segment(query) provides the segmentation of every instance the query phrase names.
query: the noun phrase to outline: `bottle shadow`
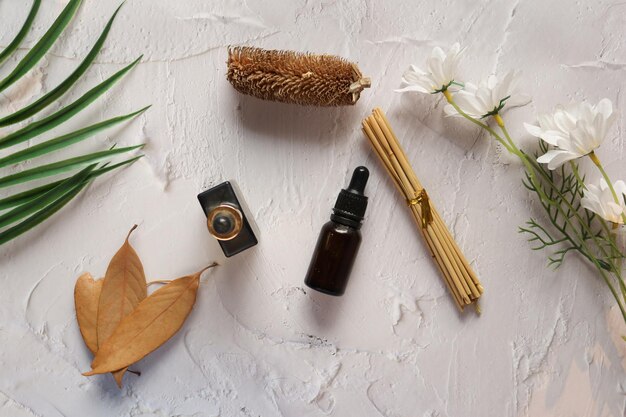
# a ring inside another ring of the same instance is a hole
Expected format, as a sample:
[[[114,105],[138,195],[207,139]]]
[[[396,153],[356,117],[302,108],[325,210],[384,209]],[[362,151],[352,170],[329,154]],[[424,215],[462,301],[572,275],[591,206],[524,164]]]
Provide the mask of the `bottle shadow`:
[[[304,288],[307,295],[307,299],[304,307],[305,309],[305,315],[312,320],[317,330],[327,330],[332,329],[337,321],[343,305],[344,299],[343,297],[332,296],[317,291],[305,286]]]

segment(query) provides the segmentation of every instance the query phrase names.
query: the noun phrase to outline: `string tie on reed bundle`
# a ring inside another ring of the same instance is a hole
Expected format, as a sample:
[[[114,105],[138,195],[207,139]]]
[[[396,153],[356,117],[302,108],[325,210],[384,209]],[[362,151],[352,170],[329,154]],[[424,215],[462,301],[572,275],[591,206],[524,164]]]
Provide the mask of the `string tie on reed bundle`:
[[[425,228],[433,221],[431,209],[430,202],[428,195],[425,189],[421,189],[421,191],[417,192],[415,198],[408,200],[409,206],[413,206],[419,204],[421,209],[422,217],[421,219],[422,227]]]

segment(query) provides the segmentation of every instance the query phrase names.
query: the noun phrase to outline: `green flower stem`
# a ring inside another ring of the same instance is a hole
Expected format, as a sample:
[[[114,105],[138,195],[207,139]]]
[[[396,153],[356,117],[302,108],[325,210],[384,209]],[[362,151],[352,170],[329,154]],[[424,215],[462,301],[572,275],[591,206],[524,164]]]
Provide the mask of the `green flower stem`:
[[[561,231],[583,256],[589,260],[594,265],[609,288],[615,299],[622,314],[624,321],[626,321],[626,309],[618,295],[617,291],[596,257],[592,253],[591,249],[587,244],[585,239],[578,233],[560,205],[555,205],[555,207],[561,214],[565,221],[572,231],[577,240],[576,242],[564,228],[556,227]],[[602,253],[615,275],[624,298],[624,303],[626,303],[626,286],[621,275],[621,271],[615,264],[612,259],[612,254],[607,253],[606,249],[600,243],[595,235],[583,221],[574,209],[572,205],[560,192],[554,183],[548,178],[544,176],[544,179],[557,194],[559,198],[567,204],[569,209],[576,216],[579,223],[587,232],[596,246]],[[615,244],[609,233],[609,241],[611,242],[613,254],[616,249]],[[599,219],[600,223],[604,225],[605,230],[608,230],[605,223]],[[534,165],[538,172],[542,172],[538,168]],[[544,205],[546,211],[548,206]],[[522,153],[526,158],[527,155]]]
[[[622,249],[617,246],[616,238],[614,240],[614,235],[609,228],[606,221],[599,216],[596,216],[597,221],[600,225],[606,235],[610,237],[610,241],[612,245],[612,251],[619,261],[616,270],[621,272],[622,268],[622,259],[624,256],[622,253]],[[569,161],[570,167],[580,187],[585,190],[587,189],[586,185],[581,177],[579,172],[578,165],[572,161]],[[626,286],[620,276],[620,286],[622,289],[622,293],[625,303],[626,301]],[[616,229],[617,224],[613,224],[613,229]]]
[[[526,170],[527,171],[534,186],[541,198],[545,200],[549,204],[550,200],[541,187],[536,177],[536,172],[541,172],[541,170],[537,170],[533,167],[531,162],[527,155],[518,148],[508,132],[504,121],[498,113],[493,116],[503,133],[508,143],[512,153],[518,157],[524,165]],[[553,186],[553,188],[557,188]]]
[[[505,140],[489,126],[463,112],[455,102],[449,91],[445,90],[443,93],[447,100],[459,114],[471,122],[487,131],[511,153],[517,156],[524,165],[535,190],[543,201],[545,201],[544,208],[548,209],[552,205],[559,211],[565,222],[571,229],[572,236],[565,230],[565,226],[559,229],[581,254],[595,266],[616,300],[624,320],[626,322],[626,286],[619,271],[613,261],[612,257],[600,243],[591,229],[584,221],[573,205],[569,202],[552,181],[539,167],[538,163],[518,148],[512,139],[501,116],[497,113],[493,115],[504,136]],[[555,192],[557,196],[565,203],[580,225],[591,238],[595,245],[607,260],[619,283],[624,300],[624,304],[610,278],[602,267],[584,238],[576,229],[560,204],[556,204],[546,195],[536,177],[536,173],[540,174],[542,178]],[[576,171],[576,179],[580,179]],[[610,235],[609,240],[613,243]]]
[[[470,116],[459,107],[454,100],[452,95],[448,90],[444,90],[443,93],[450,105],[462,116],[471,122],[484,129],[489,133],[511,153],[519,157],[524,164],[541,198],[549,203],[549,199],[538,185],[534,171],[529,165],[525,154],[518,149],[510,137],[501,117],[497,114],[493,116],[507,138],[508,143],[489,126]]]
[[[514,154],[518,156],[524,164],[532,180],[539,193],[540,188],[535,176],[535,172],[539,172],[544,180],[554,189],[558,196],[568,207],[579,223],[592,238],[598,247],[601,247],[592,230],[585,223],[580,215],[571,202],[568,201],[565,197],[545,174],[539,169],[538,164],[535,160],[529,158],[527,154],[520,150],[515,144],[511,138],[507,130],[503,119],[497,113],[494,117],[514,151]],[[567,218],[565,211],[558,204],[556,207],[561,213],[566,220]],[[542,190],[539,194],[544,196],[547,201],[550,201]],[[574,231],[575,230],[572,223],[568,222]],[[603,251],[605,256],[609,257],[609,254]],[[581,243],[585,240],[581,238]]]
[[[536,172],[542,172],[534,166],[530,158],[516,146],[509,133],[503,120],[499,114],[495,114],[494,118],[505,136],[506,141],[492,129],[487,125],[463,112],[455,102],[451,94],[447,90],[443,92],[447,100],[455,109],[460,114],[468,120],[486,130],[504,146],[511,153],[517,156],[524,165],[529,175],[535,189],[543,201],[545,201],[547,206],[552,205],[551,200],[545,193],[539,183],[536,177]],[[595,264],[597,263],[594,259],[582,236],[576,232],[576,240],[563,231],[567,237],[589,261]],[[550,179],[542,176],[558,194],[569,206],[572,211],[578,218],[579,223],[584,227],[586,226],[583,220],[574,208],[557,189]],[[572,223],[568,221],[563,209],[556,204],[556,209],[559,210],[570,227],[574,232],[576,229]],[[593,236],[592,230],[587,230],[590,235]],[[624,317],[626,321],[626,311],[624,311]],[[593,241],[598,244],[597,239]],[[598,263],[597,267],[601,268]]]
[[[444,90],[443,93],[445,97],[448,102],[461,116],[480,127],[488,132],[511,153],[514,153],[512,149],[505,143],[504,139],[500,136],[489,126],[470,116],[461,109],[455,102],[451,94],[448,90]]]
[[[570,167],[575,177],[577,182],[582,189],[586,190],[587,188],[579,172],[578,165],[572,161],[569,161]],[[596,216],[597,221],[607,236],[612,237],[614,236],[607,224],[607,222],[599,216]],[[619,257],[620,261],[618,270],[621,270],[621,259],[624,255],[622,253],[615,240],[611,238],[612,249],[615,255]],[[623,288],[624,298],[626,302],[626,286],[622,285]],[[613,229],[615,229],[616,224],[613,224]]]
[[[616,260],[616,267],[618,271],[622,271],[624,254],[622,254],[621,249],[617,249],[614,247],[612,247],[612,255]],[[626,303],[626,285],[620,276],[620,287],[624,301]],[[614,228],[614,232],[606,232],[610,238],[612,242],[614,242],[617,248],[617,232]]]
[[[557,195],[565,204],[570,212],[573,214],[580,225],[593,241],[600,250],[602,255],[606,257],[609,264],[614,272],[618,273],[618,269],[613,262],[610,255],[599,242],[595,234],[591,229],[584,221],[572,203],[562,194],[554,183],[540,169],[536,161],[527,157],[527,155],[522,152],[530,163],[535,169],[536,171],[541,173],[543,179],[547,182]],[[558,204],[556,207],[566,219],[565,212]],[[613,241],[609,239],[613,248],[618,250]],[[573,224],[568,221],[568,223],[573,230]],[[621,275],[619,275],[620,281],[621,279]]]
[[[581,226],[589,235],[595,244],[607,259],[618,280],[622,294],[626,302],[626,286],[621,276],[621,272],[612,260],[612,254],[607,253],[587,224],[583,220],[573,206],[543,172],[537,165],[536,161],[532,161],[529,157],[516,146],[509,133],[503,120],[499,114],[495,114],[494,118],[502,131],[513,153],[518,156],[525,166],[536,190],[546,201],[550,205],[549,200],[537,182],[535,172],[539,172],[544,180],[554,189],[557,194],[576,218]],[[576,233],[572,223],[568,219],[560,205],[555,205],[556,209],[560,211],[563,217],[570,227],[574,232],[579,243],[575,242],[568,234],[562,231],[570,239],[577,249],[583,255],[596,266],[602,277],[609,287],[617,302],[624,319],[626,322],[626,310],[619,297],[615,288],[596,258],[592,254],[591,250],[586,243],[584,238],[580,234]],[[610,234],[609,238],[613,244]]]
[[[541,198],[550,204],[550,198],[545,193],[536,178],[536,172],[543,174],[541,170],[534,166],[530,158],[516,146],[515,142],[512,139],[501,116],[497,113],[493,116],[503,133],[512,151],[512,153],[518,157],[524,165],[530,177],[530,179]],[[551,187],[557,191],[562,200],[567,202],[573,213],[576,213],[573,207],[558,190],[556,186],[544,175],[541,176],[549,183]],[[560,207],[560,205],[556,205],[557,211],[558,209],[566,220],[568,218]],[[584,228],[584,223],[580,217],[578,219],[580,223]],[[584,241],[583,236],[577,236],[583,244]],[[575,230],[572,224],[570,222],[570,227]],[[587,257],[591,260],[590,256]]]
[[[604,169],[599,159],[593,150],[592,152],[588,154],[589,157],[596,166],[602,175],[608,185],[613,197],[615,202],[618,206],[622,206],[622,201],[621,203],[614,188],[614,186],[608,175]],[[626,225],[626,213],[622,213],[621,218],[622,216],[622,220]]]
[[[609,254],[601,244],[593,232],[580,216],[573,206],[560,192],[550,179],[546,177],[540,169],[537,169],[537,162],[532,160],[516,146],[507,130],[504,122],[500,115],[496,114],[494,118],[501,129],[511,148],[524,164],[536,189],[540,195],[545,195],[536,182],[535,172],[541,173],[543,178],[555,191],[560,198],[568,207],[577,219],[582,228],[587,232],[595,244],[605,257],[610,265],[618,281],[622,295],[626,303],[626,285],[622,279],[621,272],[617,265],[613,262],[612,258],[615,253]],[[626,320],[626,310],[615,288],[606,273],[597,260],[591,253],[590,249],[581,235],[575,232],[575,234],[580,243],[573,242],[580,253],[593,263],[612,293],[617,302],[625,322]],[[556,205],[557,210],[559,210],[567,223],[569,224],[572,231],[576,230],[568,219],[560,205]],[[610,233],[608,238],[612,241]]]
[[[573,161],[569,161],[570,166],[574,174],[577,181],[582,188],[586,190],[587,188],[584,182],[580,176],[579,172],[578,167]]]
[[[606,252],[589,226],[584,221],[574,206],[560,191],[556,185],[552,182],[550,178],[545,175],[538,165],[536,161],[528,157],[529,156],[513,145],[519,153],[518,155],[528,170],[530,170],[531,179],[534,177],[533,172],[539,172],[543,178],[555,192],[558,197],[564,202],[568,209],[574,216],[581,226],[589,235],[596,245],[607,259],[611,266],[613,271],[617,271],[617,269],[611,260],[610,254]],[[575,230],[574,226],[560,205],[554,205],[555,207],[561,214],[570,227]],[[581,235],[576,236],[580,239],[581,245],[584,245],[584,240]],[[533,183],[537,188],[536,178]],[[544,192],[539,193],[546,197]],[[592,257],[587,256],[590,261]],[[588,253],[591,253],[588,248]]]
[[[516,151],[516,153],[519,153],[519,150],[513,141],[511,137],[506,128],[504,121],[501,116],[497,113],[493,115],[494,119],[502,131],[510,146],[510,147]]]
[[[506,128],[504,121],[499,114],[495,114],[494,118],[505,136],[506,141],[492,129],[487,125],[470,116],[461,110],[459,106],[455,103],[453,98],[448,90],[443,92],[447,100],[463,117],[486,130],[504,146],[511,153],[517,156],[524,165],[528,173],[535,188],[542,199],[549,205],[551,204],[550,198],[544,193],[537,180],[535,172],[543,173],[538,167],[533,165],[533,161],[523,152],[516,146]],[[554,184],[543,174],[542,176],[558,194],[569,206],[573,213],[577,216],[577,220],[585,227],[583,220],[574,208],[558,190]],[[563,210],[559,206],[555,207],[567,218]],[[585,242],[581,235],[577,235],[581,242]],[[574,230],[573,224],[569,223],[570,227]],[[585,254],[591,261],[591,255]],[[580,244],[573,242],[576,246],[580,247]],[[591,230],[586,231],[593,236]]]
[[[600,266],[597,262],[593,262],[600,273],[603,279],[609,288],[615,299],[622,314],[624,321],[626,321],[626,311],[622,303],[618,294],[606,273]],[[621,285],[623,285],[623,283],[620,278]],[[622,289],[623,292],[623,286]]]

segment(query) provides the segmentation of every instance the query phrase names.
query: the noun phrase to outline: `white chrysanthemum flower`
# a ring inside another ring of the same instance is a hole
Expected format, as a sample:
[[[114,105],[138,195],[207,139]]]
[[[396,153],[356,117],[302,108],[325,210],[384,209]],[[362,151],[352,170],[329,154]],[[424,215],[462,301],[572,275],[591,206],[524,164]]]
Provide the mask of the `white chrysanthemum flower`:
[[[459,43],[454,43],[446,53],[440,47],[435,47],[427,61],[428,70],[425,71],[413,65],[403,74],[402,80],[406,87],[396,90],[396,92],[410,92],[433,93],[441,92],[447,89],[455,79],[458,67],[459,59],[463,52]]]
[[[585,208],[597,214],[606,220],[618,224],[623,224],[623,214],[626,213],[626,203],[623,201],[626,194],[626,183],[620,180],[613,184],[614,189],[618,197],[620,204],[616,203],[610,188],[605,180],[601,178],[599,187],[594,185],[589,185],[585,191],[584,196],[581,200],[581,205]]]
[[[455,94],[454,100],[461,110],[470,116],[477,119],[495,115],[501,111],[504,107],[509,108],[525,105],[530,102],[530,96],[524,94],[518,93],[517,89],[518,77],[519,73],[511,70],[499,83],[495,75],[491,75],[477,85],[467,82],[462,90]],[[449,115],[458,115],[456,109],[451,105],[446,105],[445,112]]]
[[[549,169],[554,169],[566,162],[587,155],[600,146],[615,118],[611,101],[603,98],[597,105],[592,105],[586,102],[557,107],[553,113],[541,115],[537,118],[540,126],[525,124],[526,130],[532,135],[540,138],[549,144],[557,147],[536,159],[541,163],[547,163]]]

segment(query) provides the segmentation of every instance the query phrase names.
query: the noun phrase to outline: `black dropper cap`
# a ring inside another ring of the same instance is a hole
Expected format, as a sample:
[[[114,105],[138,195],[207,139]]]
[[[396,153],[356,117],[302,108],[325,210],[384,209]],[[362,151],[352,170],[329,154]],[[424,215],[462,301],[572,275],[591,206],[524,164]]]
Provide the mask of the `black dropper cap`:
[[[367,168],[363,166],[359,166],[354,171],[351,180],[347,189],[341,190],[337,199],[331,216],[331,220],[344,225],[356,228],[360,228],[367,206],[368,199],[364,194],[365,187],[369,177],[369,172]]]

